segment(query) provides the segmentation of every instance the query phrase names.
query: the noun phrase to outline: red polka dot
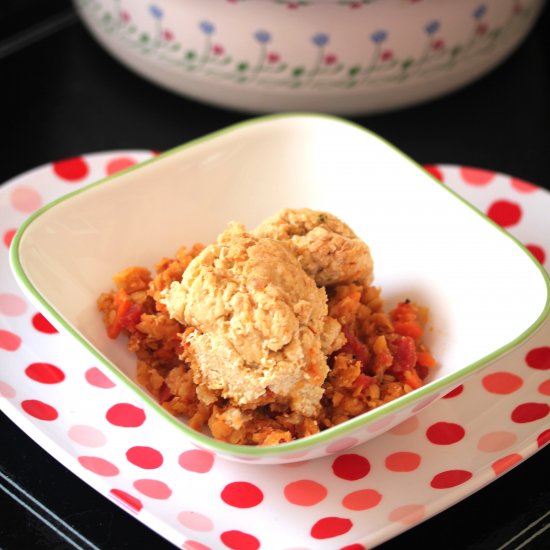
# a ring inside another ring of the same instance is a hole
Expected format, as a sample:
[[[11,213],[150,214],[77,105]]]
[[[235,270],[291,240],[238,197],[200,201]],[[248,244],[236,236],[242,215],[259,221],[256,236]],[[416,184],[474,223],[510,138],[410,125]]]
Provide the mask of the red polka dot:
[[[125,427],[137,427],[142,425],[146,419],[145,412],[140,408],[127,403],[118,403],[109,409],[106,414],[106,418],[108,422],[116,426]]]
[[[52,406],[39,400],[26,400],[21,403],[21,405],[24,411],[31,416],[40,420],[48,421],[52,421],[58,418],[58,413],[56,409]]]
[[[232,482],[225,486],[221,493],[221,499],[227,504],[239,508],[250,508],[258,505],[263,501],[264,496],[261,490],[254,484],[247,482]]]
[[[183,543],[182,549],[183,547],[183,550],[212,550],[211,548],[199,542],[191,540],[188,540]]]
[[[431,443],[439,445],[448,445],[456,443],[465,437],[465,431],[463,427],[455,423],[443,422],[438,422],[431,425],[426,432],[426,436]]]
[[[460,174],[464,182],[472,185],[479,186],[485,185],[495,178],[495,173],[486,170],[469,167],[460,167]]]
[[[419,454],[412,452],[396,452],[387,456],[385,460],[385,465],[388,470],[395,472],[408,472],[413,471],[418,468],[421,462],[421,457]]]
[[[483,452],[491,453],[503,450],[513,445],[517,441],[517,437],[514,433],[505,431],[488,432],[479,438],[477,448]]]
[[[0,293],[0,314],[8,316],[13,317],[21,315],[25,313],[27,309],[27,302],[21,297],[15,294],[9,293]]]
[[[53,171],[58,177],[69,182],[75,182],[81,180],[87,176],[89,172],[89,168],[87,162],[81,157],[75,157],[53,163]]]
[[[516,464],[522,461],[523,457],[518,453],[514,453],[501,458],[496,461],[491,465],[494,472],[497,476],[503,473],[509,469]]]
[[[400,436],[405,435],[412,433],[418,429],[419,425],[419,421],[417,416],[411,416],[411,417],[397,425],[389,430],[389,433]]]
[[[527,423],[539,420],[546,417],[550,411],[550,406],[546,403],[539,403],[531,402],[519,405],[512,411],[511,418],[515,423]]]
[[[117,157],[117,158],[110,160],[107,164],[105,169],[107,174],[111,175],[118,172],[135,165],[137,161],[129,157]]]
[[[353,527],[352,521],[346,518],[334,517],[325,517],[316,522],[311,529],[310,533],[312,538],[319,539],[324,539],[331,538],[345,534]]]
[[[345,454],[340,456],[339,456],[333,461],[332,468],[335,475],[339,478],[352,481],[360,479],[368,475],[370,471],[370,462],[364,457],[357,454]]]
[[[11,205],[16,210],[23,213],[29,213],[33,212],[42,206],[43,202],[42,196],[33,188],[22,185],[13,189],[10,196]]]
[[[533,244],[525,244],[526,247],[529,251],[537,260],[540,264],[544,264],[546,260],[546,252],[541,246]]]
[[[285,497],[290,503],[301,506],[312,506],[317,504],[326,498],[328,492],[325,486],[315,481],[305,479],[292,482],[288,484],[284,487],[284,493]]]
[[[382,501],[382,496],[378,491],[371,489],[363,489],[361,490],[353,491],[345,496],[342,500],[342,505],[349,510],[360,511],[366,510],[376,506]]]
[[[13,228],[9,228],[11,229],[6,230],[3,235],[3,242],[6,247],[9,248],[17,230]]]
[[[14,397],[15,397],[16,393],[15,389],[10,385],[4,381],[0,380],[0,397],[8,398],[10,399]]]
[[[410,526],[418,523],[424,519],[426,514],[426,506],[419,504],[407,504],[394,509],[390,513],[388,517],[390,521],[399,523]]]
[[[147,446],[136,446],[129,449],[126,454],[128,461],[137,466],[144,469],[155,469],[160,467],[163,463],[163,457],[161,453],[155,449]]]
[[[140,500],[124,491],[117,489],[111,489],[110,493],[115,499],[121,503],[127,508],[134,512],[138,512],[144,507]]]
[[[549,379],[539,384],[539,385],[537,389],[542,395],[550,396],[550,379]]]
[[[424,169],[435,178],[441,182],[445,181],[444,180],[444,177],[442,172],[441,171],[437,166],[433,165],[426,165],[425,164]]]
[[[540,449],[542,447],[550,441],[550,429],[548,429],[544,431],[537,437],[537,444]]]
[[[58,332],[56,328],[40,313],[36,313],[32,319],[32,324],[35,329],[40,332],[47,334],[53,334]]]
[[[501,372],[496,372],[485,376],[482,380],[482,385],[488,392],[503,395],[510,394],[518,390],[523,384],[522,378],[510,372],[503,371]]]
[[[487,212],[489,218],[502,227],[506,228],[515,225],[520,221],[522,214],[521,207],[517,203],[509,201],[502,199],[504,200],[497,200],[490,205]]]
[[[466,482],[474,475],[470,472],[465,470],[448,470],[439,473],[432,478],[430,484],[433,488],[440,489],[452,488]]]
[[[167,484],[161,481],[152,479],[138,479],[133,484],[134,488],[146,496],[156,499],[163,500],[168,499],[172,495],[172,491]]]
[[[214,529],[214,524],[212,520],[207,516],[203,514],[199,513],[195,511],[183,511],[178,514],[177,518],[180,524],[196,531],[208,532]]]
[[[539,188],[533,184],[518,178],[511,178],[511,186],[517,191],[524,193],[530,193],[538,190]]]
[[[195,450],[189,450],[180,454],[178,460],[179,465],[186,470],[198,473],[206,473],[213,467],[214,461],[214,456],[212,453],[202,450],[197,449]]]
[[[542,346],[544,347],[535,348],[531,350],[526,354],[525,359],[527,365],[531,368],[539,370],[550,370],[550,346]]]
[[[54,384],[62,382],[65,378],[64,372],[56,366],[48,363],[33,363],[26,368],[25,372],[28,377],[38,382],[45,384]]]
[[[464,388],[462,384],[445,394],[442,398],[445,399],[449,399],[455,397],[459,395],[463,392]]]
[[[232,550],[256,550],[260,548],[260,543],[258,539],[252,535],[238,530],[229,530],[221,533],[220,538],[224,545]]]
[[[88,470],[101,476],[110,477],[118,475],[120,473],[118,468],[110,462],[104,459],[98,457],[88,456],[82,456],[77,458],[81,465]]]
[[[93,386],[104,389],[108,389],[114,387],[115,385],[103,372],[96,367],[92,367],[85,372],[85,378],[88,383]]]
[[[357,543],[349,545],[340,548],[340,550],[366,550],[366,547],[361,544]]]
[[[0,329],[0,349],[7,351],[16,351],[20,346],[22,341],[20,337],[14,333],[6,330]]]

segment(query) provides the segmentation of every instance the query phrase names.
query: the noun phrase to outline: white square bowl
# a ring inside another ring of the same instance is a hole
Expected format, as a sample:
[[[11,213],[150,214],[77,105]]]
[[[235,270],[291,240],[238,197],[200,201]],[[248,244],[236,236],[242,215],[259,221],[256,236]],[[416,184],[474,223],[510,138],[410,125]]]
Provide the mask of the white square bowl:
[[[436,180],[405,155],[373,133],[336,117],[293,113],[253,119],[166,152],[152,160],[64,196],[32,215],[18,231],[10,252],[11,268],[25,293],[60,331],[67,332],[98,358],[101,368],[125,382],[150,414],[163,415],[173,436],[190,439],[198,446],[231,459],[270,464],[308,459],[349,448],[376,436],[415,413],[528,338],[543,322],[550,310],[548,274],[516,240]],[[304,207],[329,211],[344,220],[370,246],[375,264],[375,285],[380,286],[388,307],[406,297],[430,308],[431,319],[425,338],[439,364],[425,386],[403,397],[314,436],[272,447],[251,447],[228,444],[191,429],[184,422],[169,415],[135,380],[136,362],[123,339],[110,341],[95,303],[99,295],[110,288],[113,274],[130,265],[153,266],[160,258],[171,255],[182,245],[212,242],[231,220],[240,220],[250,229],[283,207]]]

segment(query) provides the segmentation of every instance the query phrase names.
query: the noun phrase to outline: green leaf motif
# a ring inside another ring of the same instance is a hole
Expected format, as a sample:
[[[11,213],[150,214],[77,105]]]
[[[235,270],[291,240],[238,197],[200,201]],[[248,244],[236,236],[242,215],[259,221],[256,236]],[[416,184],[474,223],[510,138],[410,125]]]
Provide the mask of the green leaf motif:
[[[292,70],[292,75],[295,77],[299,77],[303,75],[305,71],[304,67],[300,66],[295,68]]]
[[[148,34],[146,33],[142,33],[139,37],[140,42],[145,43],[149,42],[150,38]]]
[[[190,61],[194,60],[196,57],[196,52],[193,50],[188,50],[185,54],[185,58]]]
[[[237,66],[237,70],[240,72],[244,72],[248,70],[249,66],[249,64],[245,62],[240,62]]]
[[[349,68],[348,72],[349,76],[353,77],[357,75],[361,70],[361,67],[359,66],[353,66]]]
[[[403,70],[407,70],[408,69],[413,65],[414,61],[412,58],[405,58],[407,59],[403,60],[402,65]]]

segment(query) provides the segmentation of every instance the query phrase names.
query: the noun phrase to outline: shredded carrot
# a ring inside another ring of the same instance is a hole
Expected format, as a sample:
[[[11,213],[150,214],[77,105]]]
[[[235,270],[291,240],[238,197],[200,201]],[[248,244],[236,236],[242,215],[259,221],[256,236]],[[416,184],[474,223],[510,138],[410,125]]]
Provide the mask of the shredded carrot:
[[[423,334],[423,329],[421,325],[415,321],[411,320],[409,321],[398,321],[394,322],[394,328],[395,332],[403,336],[408,336],[416,340],[420,339]]]
[[[107,331],[109,338],[116,339],[120,333],[123,327],[123,319],[130,309],[132,303],[125,290],[121,289],[116,292],[114,299],[114,303],[116,306],[115,316]]]
[[[416,353],[417,361],[417,365],[425,367],[431,368],[435,367],[436,363],[435,359],[430,352],[423,351],[419,351]]]
[[[414,369],[410,369],[403,372],[403,381],[407,384],[413,389],[420,388],[423,384],[422,380]]]

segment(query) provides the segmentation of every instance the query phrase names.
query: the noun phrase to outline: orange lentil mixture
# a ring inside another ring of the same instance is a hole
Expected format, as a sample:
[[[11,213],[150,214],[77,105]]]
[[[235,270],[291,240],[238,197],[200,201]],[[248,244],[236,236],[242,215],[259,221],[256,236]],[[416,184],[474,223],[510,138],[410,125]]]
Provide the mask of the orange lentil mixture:
[[[182,341],[193,327],[187,327],[170,318],[165,305],[161,302],[162,292],[174,281],[180,281],[184,271],[192,259],[204,248],[200,244],[191,248],[181,247],[172,259],[164,258],[156,266],[154,275],[145,267],[129,267],[112,277],[116,288],[100,296],[97,303],[110,338],[126,337],[129,350],[137,356],[137,381],[152,393],[161,405],[173,415],[185,417],[192,428],[201,431],[207,426],[216,439],[238,444],[255,445],[272,445],[305,437],[334,426],[419,388],[436,362],[422,340],[427,317],[427,310],[407,300],[400,303],[391,311],[385,313],[379,287],[345,284],[326,287],[329,315],[340,321],[347,343],[328,358],[329,372],[323,385],[324,393],[318,418],[308,418],[285,409],[279,403],[248,409],[239,428],[224,420],[224,414],[229,408],[227,401],[220,397],[216,403],[206,405],[197,398],[196,389]]]

